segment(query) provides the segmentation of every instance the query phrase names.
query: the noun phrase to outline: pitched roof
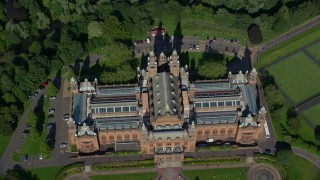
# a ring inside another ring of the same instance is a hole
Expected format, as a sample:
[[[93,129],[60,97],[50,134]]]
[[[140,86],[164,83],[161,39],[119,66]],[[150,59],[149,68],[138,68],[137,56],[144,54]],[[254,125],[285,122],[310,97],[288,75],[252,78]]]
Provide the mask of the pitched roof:
[[[179,96],[178,91],[179,91],[178,82],[178,78],[173,76],[166,72],[158,73],[158,74],[152,78],[153,84],[152,82],[153,92],[154,115],[155,119],[158,115],[164,115],[168,113],[172,115],[176,114],[180,116]]]

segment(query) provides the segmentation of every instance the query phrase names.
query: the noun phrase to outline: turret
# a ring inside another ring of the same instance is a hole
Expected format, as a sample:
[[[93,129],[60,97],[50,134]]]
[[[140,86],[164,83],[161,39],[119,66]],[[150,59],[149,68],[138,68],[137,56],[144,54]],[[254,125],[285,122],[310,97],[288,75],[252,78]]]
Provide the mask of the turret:
[[[256,85],[257,81],[257,72],[255,68],[254,67],[248,75],[248,78],[249,84]]]
[[[172,54],[172,57],[170,63],[169,62],[170,68],[170,73],[175,76],[177,76],[175,77],[179,76],[179,65],[180,67],[179,57],[176,50],[174,50]]]

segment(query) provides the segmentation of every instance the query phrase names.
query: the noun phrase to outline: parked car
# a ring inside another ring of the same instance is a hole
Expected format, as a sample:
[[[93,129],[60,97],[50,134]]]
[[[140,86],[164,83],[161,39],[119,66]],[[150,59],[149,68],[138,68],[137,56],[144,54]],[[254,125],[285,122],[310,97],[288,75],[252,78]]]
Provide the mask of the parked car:
[[[196,49],[198,50],[199,49],[199,45],[196,45]]]
[[[44,159],[43,158],[42,154],[40,154],[39,157],[40,160]]]
[[[48,129],[52,128],[53,124],[54,123],[48,123],[47,126]]]
[[[193,47],[193,45],[191,43],[189,47],[190,47],[191,50]]]
[[[53,114],[55,111],[55,109],[53,108],[51,109],[49,109],[49,114]]]
[[[26,129],[23,131],[23,135],[27,135],[31,132],[27,129]]]
[[[69,114],[65,114],[64,116],[64,120],[68,120],[69,118]]]
[[[218,39],[215,37],[213,37],[213,40],[216,41]]]
[[[67,142],[62,142],[60,145],[61,148],[63,148],[67,147]]]
[[[227,48],[226,46],[225,51],[228,51],[228,47]]]
[[[27,153],[24,157],[24,161],[28,161],[29,159],[28,155]]]
[[[211,38],[209,41],[209,44],[213,43],[212,42]]]
[[[55,96],[51,96],[50,98],[51,100],[55,100],[57,98]]]

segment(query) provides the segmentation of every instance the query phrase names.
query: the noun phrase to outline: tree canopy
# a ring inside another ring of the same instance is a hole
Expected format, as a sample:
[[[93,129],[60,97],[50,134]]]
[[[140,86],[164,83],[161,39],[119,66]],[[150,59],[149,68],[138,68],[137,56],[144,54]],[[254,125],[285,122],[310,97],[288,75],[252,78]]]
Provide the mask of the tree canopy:
[[[199,65],[198,69],[200,76],[211,79],[221,78],[226,75],[226,71],[227,69],[226,65],[224,63],[212,60],[207,60],[209,61],[205,61],[203,64]]]

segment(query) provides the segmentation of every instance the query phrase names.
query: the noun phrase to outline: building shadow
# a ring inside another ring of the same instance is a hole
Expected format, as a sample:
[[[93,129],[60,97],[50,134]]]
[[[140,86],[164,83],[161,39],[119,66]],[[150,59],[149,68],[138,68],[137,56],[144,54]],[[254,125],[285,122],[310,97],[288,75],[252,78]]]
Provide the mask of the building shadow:
[[[163,29],[163,25],[161,21],[160,21],[157,28],[152,30],[152,34],[155,36],[154,41],[154,48],[153,46],[155,56],[157,57],[159,56],[162,51],[163,53],[165,41],[164,37],[165,35],[165,31],[166,31],[164,27]]]
[[[239,58],[234,59],[228,63],[227,64],[227,71],[230,72],[237,73],[241,70],[243,72],[249,71],[250,72],[252,68],[251,61],[251,51],[247,48],[246,47],[244,54],[244,55],[241,59]]]

